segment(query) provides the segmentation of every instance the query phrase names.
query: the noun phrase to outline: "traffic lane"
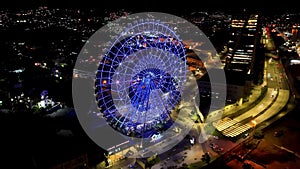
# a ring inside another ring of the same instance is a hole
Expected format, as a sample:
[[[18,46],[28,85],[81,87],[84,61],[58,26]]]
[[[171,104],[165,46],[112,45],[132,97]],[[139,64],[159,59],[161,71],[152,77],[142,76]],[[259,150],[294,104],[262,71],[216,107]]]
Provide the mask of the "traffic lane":
[[[240,122],[248,118],[253,117],[257,115],[263,111],[264,110],[268,108],[272,103],[274,98],[276,98],[273,96],[272,98],[273,89],[269,88],[267,90],[266,96],[256,105],[251,109],[248,111],[239,116],[234,118],[233,120],[238,121],[236,122]]]
[[[256,118],[254,120],[258,123],[260,123],[267,120],[281,111],[284,106],[288,103],[289,97],[289,91],[287,90],[279,90],[279,94],[276,100],[276,103],[275,101],[273,105],[262,114]]]

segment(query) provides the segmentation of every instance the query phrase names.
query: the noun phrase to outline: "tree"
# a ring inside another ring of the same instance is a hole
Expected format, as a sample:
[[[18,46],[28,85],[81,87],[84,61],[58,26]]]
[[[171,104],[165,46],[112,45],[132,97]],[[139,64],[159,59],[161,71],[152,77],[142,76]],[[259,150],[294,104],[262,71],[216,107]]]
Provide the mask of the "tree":
[[[243,163],[242,168],[245,169],[254,169],[254,168],[251,164],[247,163]]]
[[[148,162],[146,164],[147,167],[150,168],[156,164],[160,162],[160,161],[159,157],[156,157],[154,158]]]
[[[109,166],[108,156],[108,152],[106,152],[104,154],[104,158],[106,168],[108,166]]]
[[[201,160],[204,162],[209,163],[211,159],[211,158],[208,152],[207,151],[204,155],[203,153]]]

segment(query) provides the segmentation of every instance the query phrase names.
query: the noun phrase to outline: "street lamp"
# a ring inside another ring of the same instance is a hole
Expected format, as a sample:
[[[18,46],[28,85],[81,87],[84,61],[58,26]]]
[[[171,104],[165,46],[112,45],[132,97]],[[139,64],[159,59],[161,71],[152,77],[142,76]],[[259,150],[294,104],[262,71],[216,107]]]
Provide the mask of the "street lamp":
[[[252,128],[252,137],[254,134],[255,128],[257,124],[258,123],[254,120],[251,120]]]
[[[255,120],[251,120],[252,126],[254,129],[256,127],[257,123]]]

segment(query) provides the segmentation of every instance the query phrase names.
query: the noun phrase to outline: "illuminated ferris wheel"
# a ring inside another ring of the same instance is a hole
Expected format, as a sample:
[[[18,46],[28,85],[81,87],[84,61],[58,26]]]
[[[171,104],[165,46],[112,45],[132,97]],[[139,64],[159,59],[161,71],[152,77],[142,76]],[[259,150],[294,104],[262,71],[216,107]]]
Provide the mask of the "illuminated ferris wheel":
[[[157,21],[153,21],[148,20],[130,25],[116,40],[110,47],[100,62],[96,76],[95,89],[96,100],[99,108],[103,116],[111,127],[125,135],[144,138],[159,130],[166,129],[172,125],[174,121],[172,114],[180,102],[186,79],[187,66],[186,65],[186,57],[184,45],[176,34],[173,29]]]

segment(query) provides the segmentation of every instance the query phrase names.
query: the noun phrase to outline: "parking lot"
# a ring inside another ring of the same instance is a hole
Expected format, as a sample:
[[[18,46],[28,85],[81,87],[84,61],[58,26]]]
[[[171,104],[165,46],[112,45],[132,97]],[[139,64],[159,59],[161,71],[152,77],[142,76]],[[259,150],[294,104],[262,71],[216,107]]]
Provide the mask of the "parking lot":
[[[297,118],[297,113],[299,113],[299,108],[292,112],[268,127],[263,131],[265,137],[261,141],[257,148],[250,153],[247,159],[251,161],[253,167],[255,164],[257,168],[288,169],[299,169],[300,165],[300,161],[299,156],[296,155],[300,153],[300,146],[299,144],[300,140],[300,136],[299,129],[300,131],[299,121]],[[235,160],[228,163],[227,162],[227,166],[233,169],[239,169],[242,167],[243,163],[239,161]]]

